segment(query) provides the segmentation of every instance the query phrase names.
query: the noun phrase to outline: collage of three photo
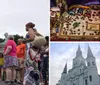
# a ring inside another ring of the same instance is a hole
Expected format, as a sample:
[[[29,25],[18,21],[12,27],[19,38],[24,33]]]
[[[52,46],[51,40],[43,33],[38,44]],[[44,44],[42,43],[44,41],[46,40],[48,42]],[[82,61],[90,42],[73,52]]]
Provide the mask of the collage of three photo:
[[[0,7],[1,12],[0,19],[0,53],[0,85],[100,85],[100,0],[40,0],[42,1],[36,0],[1,0]]]

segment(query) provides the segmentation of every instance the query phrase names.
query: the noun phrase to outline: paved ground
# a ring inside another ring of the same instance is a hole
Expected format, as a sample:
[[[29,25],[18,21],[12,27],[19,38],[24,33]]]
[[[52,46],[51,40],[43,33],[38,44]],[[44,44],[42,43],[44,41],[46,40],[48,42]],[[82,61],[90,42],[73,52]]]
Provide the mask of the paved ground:
[[[7,85],[3,82],[0,82],[0,85]]]
[[[0,85],[8,85],[3,81],[2,82],[1,80]],[[14,84],[17,85],[21,85],[19,84]]]
[[[2,82],[1,80],[0,85],[8,85],[3,81]],[[39,85],[45,85],[41,83],[40,83]],[[19,84],[13,84],[16,85],[21,85]]]

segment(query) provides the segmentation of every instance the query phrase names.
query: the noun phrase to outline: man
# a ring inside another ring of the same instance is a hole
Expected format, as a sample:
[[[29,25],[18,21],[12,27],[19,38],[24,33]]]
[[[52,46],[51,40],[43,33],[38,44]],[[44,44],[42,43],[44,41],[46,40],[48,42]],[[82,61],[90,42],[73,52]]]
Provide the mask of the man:
[[[19,66],[19,71],[20,77],[18,83],[22,83],[24,79],[24,65],[25,53],[26,48],[25,44],[24,44],[22,39],[18,39],[17,54]]]

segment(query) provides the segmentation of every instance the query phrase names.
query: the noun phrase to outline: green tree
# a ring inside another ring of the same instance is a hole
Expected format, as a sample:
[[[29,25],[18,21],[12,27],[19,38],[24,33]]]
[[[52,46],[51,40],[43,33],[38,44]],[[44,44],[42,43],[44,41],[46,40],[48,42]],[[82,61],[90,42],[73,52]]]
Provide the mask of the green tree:
[[[0,38],[0,43],[5,41],[4,40],[3,38]]]
[[[18,39],[20,38],[24,39],[22,38],[24,37],[17,34],[15,35],[14,36],[14,40],[16,43],[17,44]]]

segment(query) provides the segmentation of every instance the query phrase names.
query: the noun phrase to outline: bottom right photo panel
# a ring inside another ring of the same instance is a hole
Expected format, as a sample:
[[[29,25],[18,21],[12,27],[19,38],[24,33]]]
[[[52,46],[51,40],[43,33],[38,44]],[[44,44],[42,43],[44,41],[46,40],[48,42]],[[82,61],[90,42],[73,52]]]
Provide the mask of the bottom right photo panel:
[[[50,46],[50,85],[100,85],[100,43],[98,42],[77,42],[73,43],[69,42],[64,43],[66,42],[62,43],[51,43]]]

